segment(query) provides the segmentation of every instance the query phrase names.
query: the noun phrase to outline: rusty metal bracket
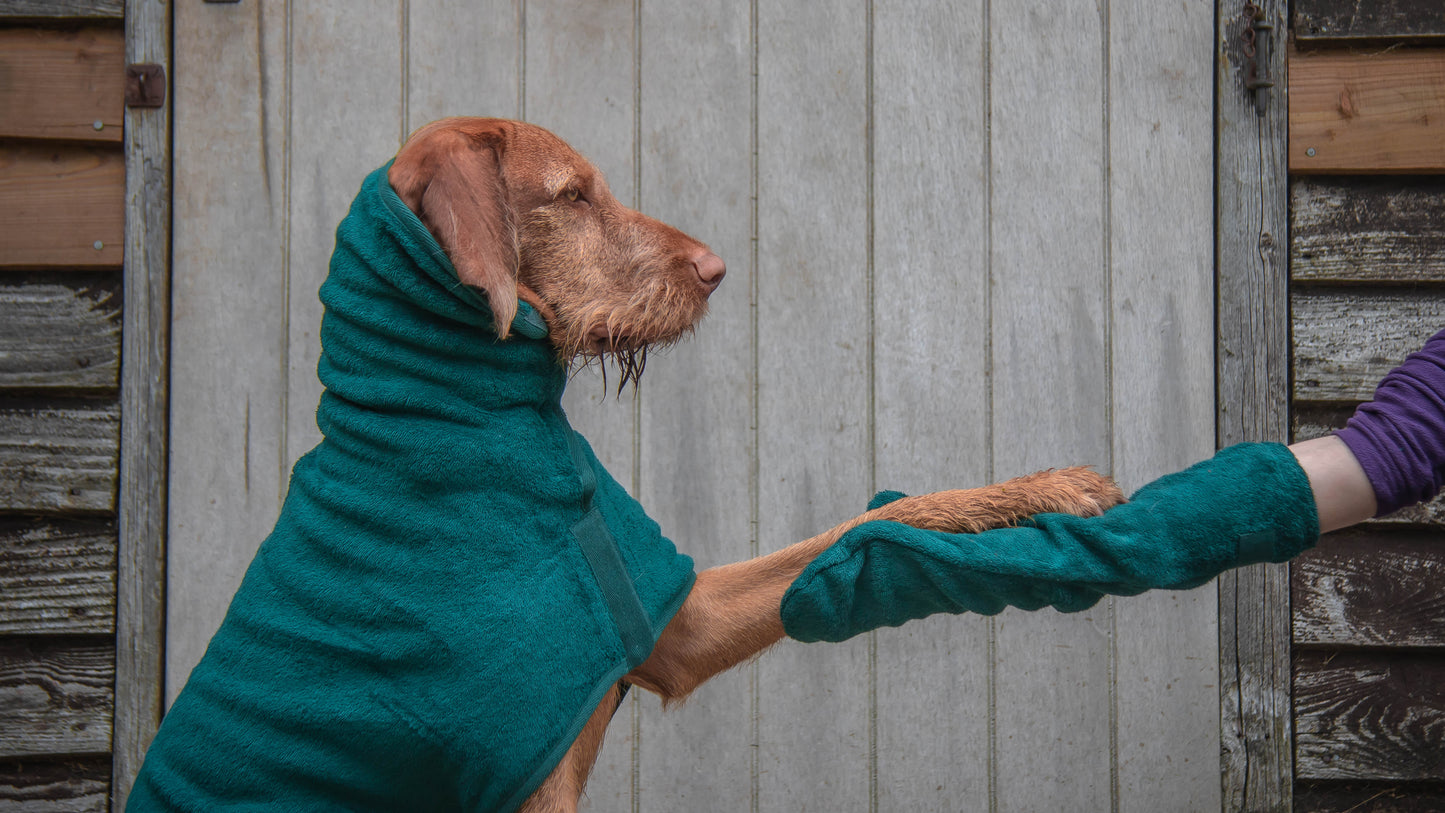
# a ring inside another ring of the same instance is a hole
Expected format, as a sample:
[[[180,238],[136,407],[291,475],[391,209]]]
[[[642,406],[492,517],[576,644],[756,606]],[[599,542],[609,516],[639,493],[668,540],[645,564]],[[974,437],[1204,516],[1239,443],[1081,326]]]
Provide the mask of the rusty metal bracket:
[[[1266,91],[1276,85],[1275,80],[1270,71],[1274,30],[1274,25],[1269,21],[1264,9],[1251,0],[1246,0],[1244,5],[1242,39],[1242,50],[1246,59],[1244,84],[1247,89],[1255,93],[1257,103],[1262,107],[1267,96]]]
[[[124,99],[126,107],[157,108],[163,106],[166,96],[166,75],[162,65],[145,63],[147,64],[130,64],[125,67],[125,86]]]

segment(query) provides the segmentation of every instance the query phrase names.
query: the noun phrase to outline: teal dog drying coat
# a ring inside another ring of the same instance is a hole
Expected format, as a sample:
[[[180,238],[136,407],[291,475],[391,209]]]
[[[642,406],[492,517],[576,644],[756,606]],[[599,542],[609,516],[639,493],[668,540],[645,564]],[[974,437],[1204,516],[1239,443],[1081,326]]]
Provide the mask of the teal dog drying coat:
[[[1278,444],[1240,444],[1222,450],[1213,458],[1145,485],[1128,502],[1091,519],[1062,514],[1039,514],[1019,527],[993,530],[978,534],[947,534],[880,520],[855,527],[811,563],[784,595],[781,612],[786,634],[801,641],[841,641],[863,632],[942,612],[996,614],[1009,605],[1033,611],[1049,605],[1064,612],[1087,610],[1105,595],[1134,595],[1154,588],[1183,589],[1198,586],[1228,568],[1266,561],[1286,561],[1314,544],[1319,536],[1318,516],[1309,480],[1288,449]],[[886,492],[875,498],[876,504],[902,495]]]
[[[162,810],[508,811],[516,808],[551,772],[609,687],[645,658],[694,583],[693,565],[605,470],[559,408],[566,376],[536,312],[523,304],[508,340],[497,340],[484,298],[460,284],[438,244],[389,186],[384,167],[370,175],[340,228],[328,278],[322,288],[320,444],[297,462],[277,527],[262,544],[207,651],[159,729],[130,797],[129,813]]]

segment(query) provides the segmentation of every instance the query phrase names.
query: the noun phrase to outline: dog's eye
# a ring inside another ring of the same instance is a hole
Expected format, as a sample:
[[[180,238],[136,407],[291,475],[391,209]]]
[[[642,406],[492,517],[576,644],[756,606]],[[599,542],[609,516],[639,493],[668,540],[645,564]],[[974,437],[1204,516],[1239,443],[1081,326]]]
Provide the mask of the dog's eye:
[[[570,202],[576,202],[583,199],[580,190],[576,188],[566,188],[560,195]]]

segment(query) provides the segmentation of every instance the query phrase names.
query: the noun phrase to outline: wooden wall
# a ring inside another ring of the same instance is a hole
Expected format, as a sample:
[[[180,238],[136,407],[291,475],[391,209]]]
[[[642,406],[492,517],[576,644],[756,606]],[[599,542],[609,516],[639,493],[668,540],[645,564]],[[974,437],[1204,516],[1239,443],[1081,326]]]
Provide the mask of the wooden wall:
[[[1366,9],[1332,0],[1303,0],[1295,5],[1295,30],[1302,48],[1291,62],[1291,247],[1295,438],[1312,437],[1342,425],[1388,370],[1445,325],[1445,176],[1434,174],[1445,170],[1445,22],[1436,3],[1397,0]],[[1445,501],[1439,500],[1328,537],[1292,566],[1296,811],[1431,811],[1445,808],[1445,517]]]
[[[730,266],[697,337],[650,363],[641,392],[607,398],[596,374],[579,374],[568,393],[568,410],[611,469],[702,567],[775,549],[859,511],[878,487],[917,491],[977,484],[1056,465],[1091,462],[1132,488],[1213,450],[1213,3],[1068,0],[1041,6],[971,0],[837,3],[601,0],[583,5],[546,0],[246,0],[232,4],[181,3],[175,10],[175,234],[167,694],[178,692],[278,509],[292,461],[316,441],[318,290],[337,224],[364,175],[389,158],[409,130],[449,113],[519,116],[553,129],[599,163],[619,197],[708,241]],[[835,646],[786,644],[665,716],[651,697],[633,697],[614,723],[589,795],[591,810],[1215,810],[1220,800],[1216,596],[1210,588],[1103,603],[1088,613],[933,619]]]
[[[101,811],[108,809],[116,653],[117,509],[122,252],[124,232],[124,155],[121,148],[124,39],[117,8],[73,8],[74,14],[101,14],[103,22],[36,18],[59,10],[0,3],[0,810]]]

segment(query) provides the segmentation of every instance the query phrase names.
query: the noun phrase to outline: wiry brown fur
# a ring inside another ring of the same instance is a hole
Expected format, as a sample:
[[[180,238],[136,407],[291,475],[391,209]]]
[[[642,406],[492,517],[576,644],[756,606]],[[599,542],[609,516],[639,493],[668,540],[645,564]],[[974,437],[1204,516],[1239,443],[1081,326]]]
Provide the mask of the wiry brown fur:
[[[461,281],[485,291],[504,338],[519,299],[532,303],[544,317],[560,358],[569,363],[611,357],[622,370],[622,387],[641,376],[648,348],[669,344],[688,334],[707,310],[707,297],[723,276],[722,262],[699,241],[617,203],[597,169],[552,134],[528,124],[492,119],[446,119],[418,130],[399,153],[388,175],[393,187],[434,233],[456,267]],[[647,659],[624,680],[660,695],[665,704],[679,703],[709,678],[759,655],[784,636],[779,607],[784,593],[810,562],[851,528],[870,520],[892,520],[939,531],[974,532],[1007,525],[1042,511],[1096,515],[1123,499],[1112,481],[1082,467],[1042,472],[986,487],[907,497],[860,515],[817,536],[768,555],[703,571]],[[575,810],[621,692],[613,686],[559,764],[520,809],[526,813],[563,813]]]

